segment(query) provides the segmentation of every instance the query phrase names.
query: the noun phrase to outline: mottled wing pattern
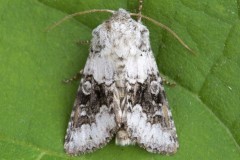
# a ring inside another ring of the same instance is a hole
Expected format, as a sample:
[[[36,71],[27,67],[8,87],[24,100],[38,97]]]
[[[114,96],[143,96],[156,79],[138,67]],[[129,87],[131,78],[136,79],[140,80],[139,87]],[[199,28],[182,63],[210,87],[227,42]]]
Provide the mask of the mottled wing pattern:
[[[93,37],[89,56],[83,72],[84,75],[80,85],[71,116],[67,131],[64,147],[67,153],[74,155],[89,152],[102,147],[111,139],[118,130],[116,143],[122,145],[127,145],[135,142],[150,152],[169,154],[175,153],[179,145],[177,139],[176,130],[168,104],[162,83],[155,60],[152,53],[149,40],[149,32],[146,27],[132,19],[129,13],[122,9],[118,9],[109,20],[100,25],[92,31]]]
[[[145,81],[139,80],[135,83],[130,83],[131,77],[128,78],[130,79],[127,83],[127,106],[125,112],[125,126],[130,138],[133,142],[137,142],[140,146],[151,152],[165,154],[172,154],[176,152],[178,147],[179,147],[176,132],[176,130],[170,109],[165,94],[163,86],[162,81],[159,75],[155,60],[152,54],[151,49],[150,51],[143,54],[144,62],[142,62],[143,67],[137,63],[133,64],[128,67],[136,68],[137,73],[146,73],[147,75]],[[142,60],[138,58],[140,62]],[[139,78],[139,75],[135,76]]]
[[[116,131],[116,127],[115,116],[113,113],[113,107],[112,109],[113,103],[113,97],[112,86],[106,86],[104,83],[100,84],[96,83],[92,76],[88,76],[86,75],[81,81],[80,87],[79,87],[77,95],[71,115],[66,135],[65,140],[64,148],[68,154],[72,154],[73,155],[90,152],[94,151],[94,150],[102,147],[111,139],[113,135]]]

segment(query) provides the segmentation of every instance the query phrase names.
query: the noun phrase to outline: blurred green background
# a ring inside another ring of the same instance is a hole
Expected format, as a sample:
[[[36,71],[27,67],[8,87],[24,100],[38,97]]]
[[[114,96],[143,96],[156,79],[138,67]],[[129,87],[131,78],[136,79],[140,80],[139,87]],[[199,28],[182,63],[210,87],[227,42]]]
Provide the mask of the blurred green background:
[[[111,15],[106,13],[98,13],[77,17],[57,27],[49,32],[44,32],[45,28],[67,15],[75,12],[92,9],[114,9],[123,8],[131,12],[136,12],[138,7],[138,0],[38,0],[10,1],[0,0],[0,131],[0,159],[32,159],[36,160],[69,159],[117,160],[124,159],[156,160],[172,159],[184,160],[188,159],[231,160],[240,159],[240,40],[239,1],[233,0],[144,0],[143,14],[162,22],[173,30],[196,52],[196,56],[191,55],[178,41],[167,32],[147,21],[142,21],[150,29],[151,43],[161,74],[170,81],[176,83],[175,87],[165,86],[166,91],[177,129],[180,146],[179,152],[172,156],[165,156],[149,153],[137,146],[121,147],[115,146],[113,141],[105,147],[93,153],[74,157],[67,156],[63,150],[65,132],[79,82],[64,86],[61,81],[72,76],[83,68],[88,54],[88,45],[79,46],[75,43],[80,40],[91,40],[91,31]]]

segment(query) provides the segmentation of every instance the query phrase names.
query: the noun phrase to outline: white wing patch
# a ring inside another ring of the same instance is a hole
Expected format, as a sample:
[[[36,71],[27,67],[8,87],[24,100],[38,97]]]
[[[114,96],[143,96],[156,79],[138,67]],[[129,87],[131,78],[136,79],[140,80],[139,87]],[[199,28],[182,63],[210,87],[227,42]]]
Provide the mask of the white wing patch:
[[[111,135],[109,134],[112,129],[116,127],[116,124],[114,118],[115,118],[114,114],[109,114],[109,108],[103,105],[100,109],[100,112],[95,115],[95,123],[89,124],[84,124],[80,126],[82,127],[67,130],[70,141],[64,145],[65,150],[70,154],[74,154],[82,152],[88,152],[93,150],[96,146],[100,146],[110,140]],[[69,124],[70,127],[73,124]]]
[[[159,123],[152,124],[152,123],[148,121],[147,114],[142,111],[142,107],[139,105],[135,105],[132,111],[133,112],[128,112],[127,115],[127,119],[128,131],[130,134],[130,136],[133,140],[136,139],[137,143],[148,151],[151,152],[170,154],[175,153],[178,147],[178,143],[176,143],[176,137],[174,137],[176,133],[175,129],[169,128],[163,128],[161,124]]]

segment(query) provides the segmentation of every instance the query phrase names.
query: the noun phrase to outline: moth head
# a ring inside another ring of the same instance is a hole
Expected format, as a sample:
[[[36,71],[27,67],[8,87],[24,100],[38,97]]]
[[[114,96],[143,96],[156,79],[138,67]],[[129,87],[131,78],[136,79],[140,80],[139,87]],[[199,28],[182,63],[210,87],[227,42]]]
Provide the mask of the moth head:
[[[121,20],[126,19],[130,19],[131,18],[130,13],[125,10],[121,8],[117,11],[114,11],[113,15],[112,16],[113,19],[117,19]]]

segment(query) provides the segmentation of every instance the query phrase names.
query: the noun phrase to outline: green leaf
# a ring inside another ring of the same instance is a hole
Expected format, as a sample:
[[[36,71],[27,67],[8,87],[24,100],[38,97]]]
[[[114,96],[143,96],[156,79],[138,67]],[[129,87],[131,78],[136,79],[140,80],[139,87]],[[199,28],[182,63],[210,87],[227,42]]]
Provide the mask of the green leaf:
[[[161,74],[176,83],[176,87],[165,87],[177,129],[180,145],[179,151],[174,156],[165,156],[149,153],[137,146],[121,147],[114,145],[113,141],[105,147],[93,153],[74,157],[67,156],[63,150],[63,144],[65,132],[79,82],[69,85],[62,85],[61,80],[70,77],[83,68],[88,54],[88,46],[79,46],[74,43],[80,40],[90,40],[92,30],[111,15],[104,13],[98,13],[77,17],[57,27],[49,32],[45,32],[44,29],[66,15],[79,11],[100,8],[117,10],[119,8],[124,8],[135,13],[137,9],[137,0],[74,0],[68,1],[60,0],[52,1],[48,0],[32,1],[28,0],[24,1],[13,0],[9,1],[0,0],[0,75],[1,79],[0,84],[1,89],[0,96],[0,159],[36,159],[40,160],[65,159],[170,159],[210,159],[240,159],[240,82],[240,37],[239,4],[234,0],[223,1],[215,0],[173,0],[144,1],[143,14],[162,22],[175,31],[198,55],[192,56],[178,41],[167,32],[151,23],[144,20],[143,23],[150,29],[152,46]]]

